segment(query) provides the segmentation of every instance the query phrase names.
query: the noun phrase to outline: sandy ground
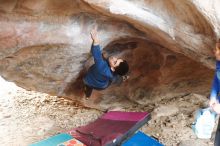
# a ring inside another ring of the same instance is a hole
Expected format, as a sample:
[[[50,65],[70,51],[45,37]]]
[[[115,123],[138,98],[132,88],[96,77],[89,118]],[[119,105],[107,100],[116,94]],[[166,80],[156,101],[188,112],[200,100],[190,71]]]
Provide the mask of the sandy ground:
[[[14,146],[25,146],[58,133],[69,130],[74,127],[84,125],[98,118],[103,113],[93,109],[84,108],[77,103],[66,99],[37,92],[24,90],[11,83],[6,82],[0,78],[1,91],[0,94],[0,133],[1,145]],[[147,106],[134,105],[127,109],[121,109],[125,111],[152,111],[152,118],[149,123],[142,127],[140,130],[159,139],[164,145],[171,146],[213,146],[213,138],[206,140],[198,139],[191,129],[191,125],[194,120],[194,114],[197,109],[206,105],[207,101],[206,97],[198,94],[190,94],[184,96],[161,100],[161,102]],[[214,131],[213,136],[214,138]]]

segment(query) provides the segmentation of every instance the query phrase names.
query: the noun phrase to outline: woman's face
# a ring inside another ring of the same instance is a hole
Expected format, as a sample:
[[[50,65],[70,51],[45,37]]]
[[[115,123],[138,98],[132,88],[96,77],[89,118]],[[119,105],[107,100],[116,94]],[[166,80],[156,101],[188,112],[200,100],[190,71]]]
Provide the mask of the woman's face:
[[[110,56],[112,57],[109,57],[109,62],[110,66],[114,72],[114,67],[115,69],[118,65],[119,66],[120,63],[124,61],[123,60],[115,57],[114,56]]]
[[[216,58],[216,60],[220,61],[220,49],[218,45],[216,43],[216,46],[214,50],[214,54]]]

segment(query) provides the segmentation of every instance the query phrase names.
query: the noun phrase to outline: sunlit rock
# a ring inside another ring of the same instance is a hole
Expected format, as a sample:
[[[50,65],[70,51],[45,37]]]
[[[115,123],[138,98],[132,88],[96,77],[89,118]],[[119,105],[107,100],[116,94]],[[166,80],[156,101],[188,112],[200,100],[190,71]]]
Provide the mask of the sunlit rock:
[[[130,65],[129,80],[119,85],[113,85],[103,91],[94,91],[91,101],[85,101],[85,105],[100,108],[108,108],[122,106],[130,106],[129,102],[134,102],[145,105],[154,103],[165,98],[192,93],[207,94],[211,85],[215,61],[212,52],[216,40],[220,35],[220,25],[219,4],[218,0],[202,2],[196,0],[186,1],[182,1],[168,0],[164,1],[138,0],[129,1],[125,0],[78,0],[74,1],[70,0],[43,0],[39,1],[17,0],[0,1],[0,74],[6,79],[15,82],[17,85],[29,90],[33,90],[61,96],[82,101],[82,78],[88,68],[92,63],[90,52],[91,43],[90,32],[93,27],[97,25],[102,48],[110,54],[116,54],[127,60]]]

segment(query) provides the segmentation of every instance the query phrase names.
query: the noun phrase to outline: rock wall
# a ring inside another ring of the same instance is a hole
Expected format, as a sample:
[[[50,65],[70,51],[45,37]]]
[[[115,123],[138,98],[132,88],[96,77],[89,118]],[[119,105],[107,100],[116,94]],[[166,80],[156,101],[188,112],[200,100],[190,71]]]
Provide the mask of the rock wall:
[[[91,43],[90,32],[94,25],[98,25],[98,30],[102,48],[110,54],[116,54],[128,60],[130,67],[130,79],[119,85],[113,85],[109,88],[103,91],[95,91],[92,96],[92,100],[94,104],[84,103],[89,106],[94,106],[100,108],[105,108],[115,106],[129,106],[130,101],[145,105],[150,103],[154,103],[165,98],[191,93],[195,93],[207,94],[210,88],[213,75],[213,70],[215,62],[212,50],[214,48],[216,39],[220,36],[220,25],[219,4],[218,0],[213,0],[202,2],[195,0],[182,1],[170,0],[163,1],[141,0],[135,0],[131,1],[123,0],[61,0],[31,0],[0,0],[0,75],[6,79],[14,82],[25,89],[38,91],[82,101],[82,84],[81,80],[87,69],[92,62],[90,51]]]

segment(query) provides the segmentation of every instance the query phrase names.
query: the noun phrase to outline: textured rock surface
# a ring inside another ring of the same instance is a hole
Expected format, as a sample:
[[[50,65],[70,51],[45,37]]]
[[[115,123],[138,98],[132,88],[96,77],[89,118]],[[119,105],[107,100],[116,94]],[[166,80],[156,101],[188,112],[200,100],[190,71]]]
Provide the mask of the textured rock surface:
[[[144,105],[153,102],[182,94],[187,94],[192,92],[201,93],[207,93],[210,87],[211,80],[213,75],[214,59],[212,53],[216,38],[220,35],[220,25],[219,4],[218,0],[214,0],[203,2],[196,0],[182,1],[168,0],[164,1],[138,0],[129,1],[125,0],[78,0],[74,1],[70,0],[43,0],[39,1],[17,0],[0,0],[0,74],[6,79],[14,82],[18,85],[29,90],[34,90],[47,93],[54,95],[60,94],[72,99],[81,100],[81,79],[85,69],[93,62],[89,53],[91,42],[89,32],[94,25],[98,25],[98,29],[102,47],[111,54],[117,53],[128,61],[131,67],[130,79],[119,86],[115,85],[104,91],[98,92],[94,92],[92,100],[94,104],[89,103],[89,106],[98,105],[102,108],[115,107],[120,105],[129,106],[130,100]]]
[[[28,91],[18,87],[11,83],[6,83],[0,76],[0,85],[4,87],[5,91],[0,90],[0,129],[1,145],[18,146],[18,145],[25,146],[57,134],[61,132],[68,131],[75,127],[84,125],[100,117],[103,113],[99,111],[85,108],[77,102],[55,96],[51,96],[47,94],[34,91]],[[149,124],[145,124],[140,130],[150,136],[156,137],[163,144],[167,146],[175,146],[179,145],[184,146],[213,146],[213,140],[215,131],[217,127],[217,122],[211,139],[198,139],[192,129],[190,128],[195,119],[195,111],[206,104],[209,104],[205,96],[196,94],[190,94],[185,96],[175,97],[168,99],[164,99],[154,105],[143,106],[136,103],[132,103],[126,108],[120,107],[120,111],[152,111],[151,114],[152,118],[149,122]]]

